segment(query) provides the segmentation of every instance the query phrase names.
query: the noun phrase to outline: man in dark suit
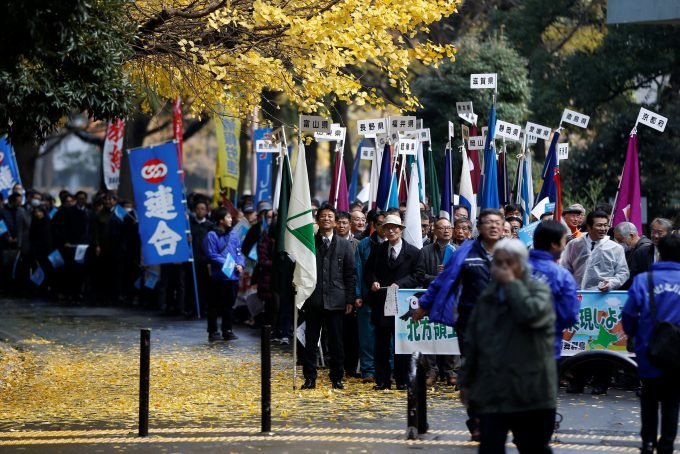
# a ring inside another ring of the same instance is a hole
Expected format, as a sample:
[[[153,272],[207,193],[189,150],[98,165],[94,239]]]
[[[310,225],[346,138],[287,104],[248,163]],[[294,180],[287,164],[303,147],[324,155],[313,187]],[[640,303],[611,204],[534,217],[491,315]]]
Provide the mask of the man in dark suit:
[[[364,277],[370,289],[369,301],[372,307],[372,321],[375,326],[375,350],[376,390],[390,389],[392,372],[390,365],[390,347],[394,345],[394,316],[384,316],[384,306],[388,287],[395,285],[399,288],[412,289],[420,286],[424,276],[424,266],[421,251],[401,238],[402,232],[405,227],[398,215],[388,215],[385,219],[383,225],[383,231],[386,241],[374,248],[371,253],[367,262]],[[408,355],[394,355],[394,377],[398,390],[406,389],[408,370]]]
[[[344,373],[343,316],[352,312],[355,298],[354,251],[350,242],[333,233],[336,223],[336,211],[331,205],[324,205],[317,212],[316,217],[319,230],[315,236],[317,272],[317,283],[314,291],[304,304],[303,309],[306,322],[304,360],[303,370],[305,381],[300,389],[312,389],[316,387],[318,350],[317,346],[323,324],[326,335],[330,356],[330,377],[333,389],[345,389],[342,380]]]

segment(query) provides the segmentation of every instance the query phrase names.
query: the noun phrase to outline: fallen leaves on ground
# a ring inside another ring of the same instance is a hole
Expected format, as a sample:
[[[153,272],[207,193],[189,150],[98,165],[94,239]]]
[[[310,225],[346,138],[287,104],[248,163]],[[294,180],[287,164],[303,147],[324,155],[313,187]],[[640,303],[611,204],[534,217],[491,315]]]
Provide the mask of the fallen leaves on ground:
[[[0,427],[6,429],[35,424],[57,426],[97,424],[135,427],[138,415],[139,379],[139,360],[138,351],[113,347],[90,351],[71,346],[52,344],[23,354],[24,370],[0,394]],[[150,425],[185,425],[190,423],[222,427],[254,426],[258,424],[260,413],[260,355],[236,348],[177,348],[153,351],[151,360]],[[311,426],[330,421],[349,421],[392,417],[406,419],[406,393],[398,391],[372,391],[372,385],[353,378],[346,381],[346,390],[338,391],[331,389],[326,370],[320,370],[316,390],[293,390],[292,361],[290,353],[276,351],[272,359],[272,415],[276,423]],[[451,387],[436,387],[429,390],[429,408],[452,408],[461,405]],[[298,388],[302,383],[302,373],[298,370]]]

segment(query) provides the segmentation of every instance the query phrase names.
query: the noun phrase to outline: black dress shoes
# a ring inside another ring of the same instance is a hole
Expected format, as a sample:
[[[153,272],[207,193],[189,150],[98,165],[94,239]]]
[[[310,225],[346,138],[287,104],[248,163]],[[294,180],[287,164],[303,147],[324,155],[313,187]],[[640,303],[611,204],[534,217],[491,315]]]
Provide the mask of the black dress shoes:
[[[387,390],[391,389],[391,388],[390,384],[378,383],[372,388],[375,390],[379,391],[383,390]]]
[[[342,381],[340,380],[336,381],[333,381],[332,384],[332,388],[335,389],[344,389],[344,385]]]
[[[306,379],[304,383],[301,387],[301,389],[315,389],[316,387],[316,383],[314,379]]]

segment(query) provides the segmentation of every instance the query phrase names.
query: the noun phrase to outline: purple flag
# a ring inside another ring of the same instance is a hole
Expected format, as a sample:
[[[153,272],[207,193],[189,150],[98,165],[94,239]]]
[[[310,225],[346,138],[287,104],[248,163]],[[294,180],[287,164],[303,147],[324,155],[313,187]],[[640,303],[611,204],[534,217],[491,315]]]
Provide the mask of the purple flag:
[[[618,191],[612,219],[612,226],[616,226],[621,222],[627,221],[633,223],[637,228],[639,232],[642,232],[641,200],[640,191],[640,183],[638,157],[637,135],[635,130],[630,135],[624,167]]]

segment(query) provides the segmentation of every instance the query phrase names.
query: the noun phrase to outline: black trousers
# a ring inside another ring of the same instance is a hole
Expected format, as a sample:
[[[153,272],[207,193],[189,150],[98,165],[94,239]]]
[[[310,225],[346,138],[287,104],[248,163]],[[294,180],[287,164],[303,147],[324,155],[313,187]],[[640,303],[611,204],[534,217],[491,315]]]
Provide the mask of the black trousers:
[[[324,329],[330,356],[330,377],[331,381],[338,381],[342,380],[344,373],[344,360],[343,327],[344,311],[340,310],[309,309],[305,311],[305,343],[303,369],[305,379],[309,379],[316,380],[317,376],[318,344],[321,332],[322,325]]]
[[[643,444],[653,444],[660,454],[673,452],[673,443],[677,434],[680,394],[677,377],[661,377],[657,378],[641,378],[642,386],[640,399],[641,403],[641,435]],[[659,404],[661,408],[661,436],[657,439]]]
[[[527,453],[536,454],[552,452],[549,443],[554,429],[555,415],[555,408],[545,410],[535,410],[510,413],[488,414],[480,415],[480,426],[481,438],[479,448],[479,454],[492,454],[505,453],[505,447],[508,431],[513,431],[513,441],[520,453]]]
[[[394,355],[394,371],[391,370],[390,359],[391,353],[394,349],[394,324],[390,323],[389,327],[378,325],[375,326],[375,342],[374,357],[376,376],[375,375],[377,385],[390,385],[392,373],[397,386],[407,385],[408,379],[408,375],[409,355],[397,354]]]
[[[211,284],[210,295],[208,303],[208,332],[211,333],[217,332],[217,318],[221,316],[221,328],[223,334],[232,330],[232,319],[233,307],[235,300],[238,287],[238,281],[211,279]]]

